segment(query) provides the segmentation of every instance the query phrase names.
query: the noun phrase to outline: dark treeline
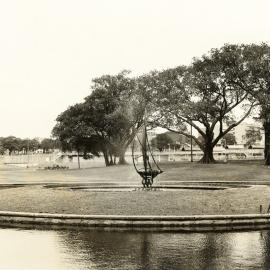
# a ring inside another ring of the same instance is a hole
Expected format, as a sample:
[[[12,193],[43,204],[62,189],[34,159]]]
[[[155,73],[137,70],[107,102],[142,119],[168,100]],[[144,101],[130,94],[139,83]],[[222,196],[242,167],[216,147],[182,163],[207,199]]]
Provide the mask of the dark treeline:
[[[23,154],[28,154],[29,152],[33,152],[39,149],[42,149],[43,153],[48,153],[52,151],[53,149],[58,148],[60,147],[60,143],[56,140],[48,138],[46,138],[40,141],[37,139],[22,139],[17,137],[11,136],[7,136],[9,137],[0,137],[0,154],[4,154],[4,153],[8,152],[9,155],[18,153]]]
[[[63,149],[98,155],[103,154],[106,165],[116,164],[117,159],[120,164],[125,163],[125,151],[146,119],[150,127],[162,127],[166,129],[193,139],[204,153],[200,163],[214,163],[213,150],[216,144],[229,134],[231,130],[239,124],[255,110],[259,113],[259,119],[262,123],[265,130],[265,154],[266,164],[270,164],[270,47],[265,43],[258,45],[254,44],[244,45],[225,45],[219,49],[212,49],[209,53],[197,58],[188,66],[180,66],[161,71],[154,71],[138,77],[130,77],[129,72],[124,71],[114,76],[105,75],[93,80],[90,95],[85,98],[84,102],[72,106],[58,116],[56,125],[53,130],[53,134],[61,143]],[[187,131],[192,126],[198,132],[200,139]]]

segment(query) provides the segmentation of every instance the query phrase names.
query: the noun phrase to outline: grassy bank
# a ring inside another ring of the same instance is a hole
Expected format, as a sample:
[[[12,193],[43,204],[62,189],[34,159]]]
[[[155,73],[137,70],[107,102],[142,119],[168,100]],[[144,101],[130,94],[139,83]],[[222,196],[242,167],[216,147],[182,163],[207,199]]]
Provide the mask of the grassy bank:
[[[258,185],[247,187],[230,188],[223,190],[191,190],[187,189],[160,191],[102,191],[74,190],[67,188],[46,188],[42,185],[26,186],[14,188],[6,188],[0,189],[0,210],[5,211],[18,211],[54,213],[92,214],[159,215],[184,215],[207,214],[236,214],[259,213],[259,206],[263,205],[264,213],[270,204],[270,188],[267,184],[270,179],[270,169],[258,163],[240,164],[222,164],[206,165],[185,163],[169,163],[162,166],[166,172],[161,175],[157,182],[163,184],[174,184],[183,181],[190,183],[194,181],[256,181],[264,181],[265,185]],[[56,182],[61,183],[106,183],[123,184],[127,183],[140,184],[140,179],[136,174],[131,166],[119,166],[106,168],[95,168],[77,171],[5,171],[1,171],[1,182],[23,182],[27,183],[32,182],[39,183],[43,182],[52,183]]]
[[[33,187],[23,187],[1,190],[0,193],[0,209],[3,211],[20,211],[33,212],[56,213],[91,214],[156,215],[184,215],[207,214],[234,214],[259,213],[259,205],[262,204],[265,212],[270,204],[270,186],[258,186],[247,188],[234,188],[223,190],[215,190],[211,191],[207,190],[147,191],[95,192],[84,190],[49,189],[38,186]]]

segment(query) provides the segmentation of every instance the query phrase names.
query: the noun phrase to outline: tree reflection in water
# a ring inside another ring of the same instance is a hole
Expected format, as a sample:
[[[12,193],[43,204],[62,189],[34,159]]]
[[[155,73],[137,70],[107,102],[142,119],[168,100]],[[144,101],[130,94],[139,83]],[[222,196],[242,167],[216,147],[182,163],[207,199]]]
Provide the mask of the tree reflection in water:
[[[126,231],[85,230],[81,228],[58,231],[49,230],[1,229],[0,234],[1,238],[0,253],[0,269],[28,269],[40,265],[44,269],[67,269],[71,270],[86,269],[100,269],[104,270],[119,269],[135,270],[146,269],[152,270],[157,269],[178,269],[185,270],[208,269],[253,269],[270,269],[270,231],[266,231],[214,233],[194,233]],[[15,256],[16,260],[10,259]]]
[[[66,252],[71,255],[70,259],[75,258],[85,264],[90,269],[150,269],[179,269],[183,270],[202,269],[270,269],[270,232],[263,232],[263,239],[259,232],[229,233],[174,233],[164,232],[104,231],[71,231],[61,232],[61,241],[66,248]],[[248,252],[248,246],[255,249]]]

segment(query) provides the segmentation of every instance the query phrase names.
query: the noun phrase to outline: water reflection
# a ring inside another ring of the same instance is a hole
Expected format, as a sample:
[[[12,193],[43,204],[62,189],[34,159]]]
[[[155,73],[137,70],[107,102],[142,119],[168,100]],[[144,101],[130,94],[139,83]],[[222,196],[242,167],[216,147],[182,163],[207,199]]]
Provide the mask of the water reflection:
[[[12,229],[0,229],[0,269],[99,269],[126,269],[130,270],[145,269],[179,269],[183,270],[204,269],[270,269],[270,231],[226,233],[179,233],[157,232],[130,232],[126,231],[116,232],[91,230],[87,231],[76,230],[60,231],[47,231]]]

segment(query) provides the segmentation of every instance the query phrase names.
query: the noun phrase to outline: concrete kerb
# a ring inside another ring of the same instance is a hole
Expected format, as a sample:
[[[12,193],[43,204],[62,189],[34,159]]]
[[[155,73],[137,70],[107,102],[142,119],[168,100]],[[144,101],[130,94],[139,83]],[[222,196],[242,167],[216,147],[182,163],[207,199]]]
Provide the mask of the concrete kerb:
[[[262,229],[270,228],[270,214],[253,214],[231,215],[205,215],[183,216],[132,216],[110,215],[86,215],[64,214],[31,213],[25,212],[14,212],[0,211],[0,223],[8,225],[17,224],[48,225],[65,226],[65,227],[72,226],[111,228],[117,228],[144,229],[142,228],[155,229],[175,230],[184,231],[210,231],[221,230]]]

